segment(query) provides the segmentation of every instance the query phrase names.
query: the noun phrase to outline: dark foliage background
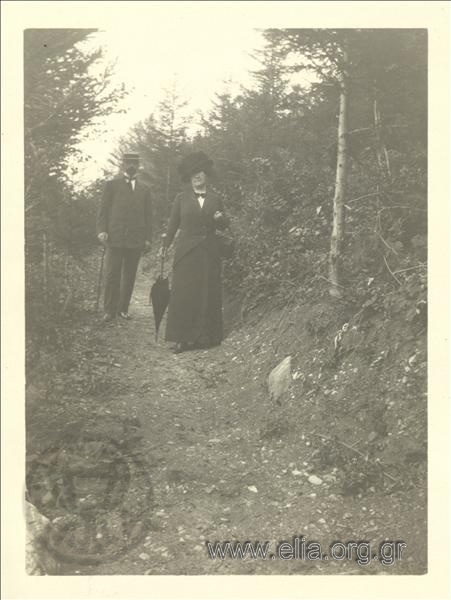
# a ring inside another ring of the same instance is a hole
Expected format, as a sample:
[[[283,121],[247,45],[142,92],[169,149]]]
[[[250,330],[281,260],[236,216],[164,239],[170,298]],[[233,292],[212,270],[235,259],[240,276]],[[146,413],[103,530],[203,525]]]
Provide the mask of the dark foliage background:
[[[88,159],[76,146],[82,140],[88,126],[115,109],[125,91],[112,88],[110,84],[111,71],[96,68],[102,55],[100,50],[88,51],[82,45],[94,30],[46,29],[29,29],[24,31],[24,65],[25,181],[26,302],[27,358],[29,366],[35,363],[44,347],[52,351],[69,342],[65,324],[77,317],[78,312],[84,309],[84,300],[92,295],[92,278],[90,258],[95,247],[95,219],[96,207],[93,201],[100,194],[100,182],[95,182],[81,192],[73,186],[73,177],[77,171],[77,163]]]
[[[330,245],[331,207],[335,182],[338,91],[336,82],[341,39],[346,34],[350,55],[350,132],[348,142],[350,161],[346,207],[346,230],[343,257],[345,269],[343,283],[348,301],[360,304],[371,301],[373,306],[393,296],[405,299],[406,285],[411,289],[410,297],[413,304],[425,299],[426,270],[427,198],[427,39],[425,31],[371,30],[349,32],[286,30],[266,31],[267,48],[260,58],[263,67],[255,74],[257,90],[244,90],[239,97],[219,96],[214,110],[204,118],[204,132],[194,141],[215,156],[220,185],[225,194],[239,244],[238,253],[226,272],[229,289],[239,290],[248,310],[267,298],[284,303],[291,293],[316,296],[327,291],[327,262]],[[307,89],[285,86],[287,74],[301,70],[313,72],[317,81]],[[291,66],[283,66],[287,57]]]

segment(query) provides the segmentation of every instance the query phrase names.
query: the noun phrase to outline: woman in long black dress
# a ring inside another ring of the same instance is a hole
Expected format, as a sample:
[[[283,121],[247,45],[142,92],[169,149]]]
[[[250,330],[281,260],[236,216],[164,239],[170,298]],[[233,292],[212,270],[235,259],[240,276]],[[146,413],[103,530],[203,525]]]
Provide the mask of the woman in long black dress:
[[[228,223],[220,196],[213,191],[208,181],[212,171],[212,161],[202,152],[195,152],[185,157],[180,165],[181,180],[191,184],[175,198],[164,243],[164,252],[169,248],[178,230],[174,257],[172,282],[166,329],[166,340],[177,342],[173,352],[179,353],[192,348],[206,348],[219,345],[223,337],[222,314],[221,251],[219,240],[215,232],[226,228]]]

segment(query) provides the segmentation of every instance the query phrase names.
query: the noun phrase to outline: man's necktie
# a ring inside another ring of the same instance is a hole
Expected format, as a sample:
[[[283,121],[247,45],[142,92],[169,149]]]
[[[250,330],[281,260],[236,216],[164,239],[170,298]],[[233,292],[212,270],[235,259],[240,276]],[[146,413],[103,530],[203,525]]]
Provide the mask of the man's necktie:
[[[131,190],[132,191],[134,191],[134,185],[136,185],[136,178],[132,178],[126,177],[125,180],[127,184]],[[135,182],[134,184],[131,182]]]

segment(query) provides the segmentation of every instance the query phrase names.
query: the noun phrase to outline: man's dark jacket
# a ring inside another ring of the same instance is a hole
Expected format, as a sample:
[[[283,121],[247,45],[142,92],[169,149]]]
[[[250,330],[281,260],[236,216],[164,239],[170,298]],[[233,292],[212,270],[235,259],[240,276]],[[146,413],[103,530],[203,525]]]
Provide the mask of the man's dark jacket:
[[[135,248],[143,248],[146,241],[151,241],[152,229],[152,208],[149,188],[143,183],[136,181],[134,191],[124,177],[106,182],[103,195],[97,217],[97,234],[105,231],[108,235],[108,243],[110,247]]]

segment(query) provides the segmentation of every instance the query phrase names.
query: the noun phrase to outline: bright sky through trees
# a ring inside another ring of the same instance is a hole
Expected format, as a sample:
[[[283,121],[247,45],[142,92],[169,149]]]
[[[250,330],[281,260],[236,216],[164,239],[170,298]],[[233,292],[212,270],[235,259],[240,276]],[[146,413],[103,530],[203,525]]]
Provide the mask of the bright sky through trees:
[[[174,85],[183,100],[188,101],[187,112],[194,116],[190,130],[195,131],[197,124],[195,119],[198,112],[208,110],[215,95],[228,89],[233,93],[238,91],[241,85],[250,86],[253,82],[249,71],[259,67],[252,54],[264,45],[261,33],[248,25],[238,23],[231,13],[230,18],[214,24],[195,21],[199,14],[179,16],[166,14],[146,23],[129,20],[121,27],[105,29],[92,36],[89,46],[104,48],[104,63],[115,63],[113,81],[118,84],[124,84],[128,95],[123,104],[126,113],[117,115],[113,114],[105,120],[106,133],[101,132],[101,128],[90,128],[87,133],[87,140],[82,144],[83,150],[93,157],[81,175],[82,180],[89,180],[99,175],[109,153],[113,148],[118,138],[126,133],[130,126],[156,110],[164,95],[164,90]],[[105,64],[99,64],[99,68],[104,68]]]

